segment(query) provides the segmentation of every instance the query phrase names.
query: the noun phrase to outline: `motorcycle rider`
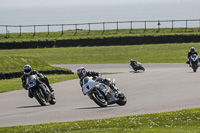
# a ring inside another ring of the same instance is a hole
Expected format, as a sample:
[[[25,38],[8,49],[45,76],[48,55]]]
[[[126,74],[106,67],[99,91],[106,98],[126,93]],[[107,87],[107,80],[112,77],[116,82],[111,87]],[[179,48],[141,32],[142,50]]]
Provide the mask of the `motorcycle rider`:
[[[22,80],[22,84],[23,88],[27,90],[26,80],[27,76],[32,75],[38,74],[36,75],[38,76],[40,81],[44,82],[48,87],[51,92],[53,92],[54,91],[52,87],[50,85],[47,77],[43,76],[42,74],[35,70],[32,71],[32,67],[29,65],[25,65],[23,68],[24,72],[21,78]],[[33,98],[33,95],[30,89],[28,92],[28,96],[31,98]]]
[[[137,66],[137,61],[134,61],[132,58],[130,61],[130,64],[134,70]]]
[[[80,80],[80,85],[82,88],[83,84],[83,78],[87,76],[94,77],[92,78],[96,79],[102,83],[106,84],[107,85],[113,90],[115,90],[115,87],[111,84],[111,80],[110,82],[109,80],[105,78],[101,78],[101,73],[92,71],[85,71],[87,70],[83,67],[81,67],[77,70],[77,74]]]
[[[189,64],[190,56],[194,54],[198,55],[198,54],[194,47],[191,47],[189,52],[188,50],[188,62],[187,60],[186,64]]]

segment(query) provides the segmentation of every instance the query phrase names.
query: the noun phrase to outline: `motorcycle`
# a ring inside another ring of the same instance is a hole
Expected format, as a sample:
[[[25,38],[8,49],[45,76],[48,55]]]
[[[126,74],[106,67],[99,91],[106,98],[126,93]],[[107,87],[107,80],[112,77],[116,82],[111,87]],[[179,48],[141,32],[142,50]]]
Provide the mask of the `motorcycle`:
[[[199,63],[199,56],[195,54],[194,54],[190,56],[190,60],[189,61],[190,65],[192,68],[195,73],[197,69],[198,69]]]
[[[55,98],[54,93],[51,92],[46,84],[42,82],[38,79],[37,75],[29,75],[26,79],[27,90],[31,91],[31,92],[36,99],[40,104],[42,106],[46,106],[48,102],[49,103],[52,105],[54,105],[56,103],[56,99]]]
[[[110,79],[106,79],[111,81],[110,82],[114,87],[115,89],[114,90],[109,87],[109,86],[104,83],[102,83],[96,79],[94,79],[91,77],[86,76],[83,80],[83,84],[82,91],[84,95],[88,95],[90,99],[94,101],[95,103],[101,107],[107,107],[107,105],[115,104],[115,103],[121,106],[125,105],[127,101],[127,100],[124,94],[116,87],[115,87],[116,83],[114,78],[112,81]]]
[[[145,71],[145,69],[140,62],[136,61],[132,62],[134,63],[130,63],[130,65],[134,71],[141,70]]]

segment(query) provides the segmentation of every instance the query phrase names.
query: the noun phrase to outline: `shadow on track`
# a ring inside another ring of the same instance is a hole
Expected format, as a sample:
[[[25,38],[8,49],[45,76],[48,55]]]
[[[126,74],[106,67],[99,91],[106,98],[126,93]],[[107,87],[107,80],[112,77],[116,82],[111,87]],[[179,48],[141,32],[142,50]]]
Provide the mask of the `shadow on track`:
[[[76,108],[76,110],[79,109],[77,110],[82,109],[104,109],[116,107],[121,107],[118,105],[114,105],[110,106],[110,105],[106,107],[97,107],[99,106],[95,107],[90,107],[80,108]]]
[[[40,107],[44,107],[40,105],[35,105],[33,106],[27,106],[15,107],[18,108],[31,108]]]
[[[128,71],[131,73],[143,73],[143,71]]]

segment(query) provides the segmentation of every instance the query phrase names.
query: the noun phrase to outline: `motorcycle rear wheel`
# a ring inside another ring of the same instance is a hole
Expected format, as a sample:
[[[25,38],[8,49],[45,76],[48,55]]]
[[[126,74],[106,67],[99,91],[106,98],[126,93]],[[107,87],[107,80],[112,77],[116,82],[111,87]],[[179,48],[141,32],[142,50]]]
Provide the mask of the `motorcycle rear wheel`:
[[[104,96],[105,95],[102,95],[100,91],[96,90],[93,90],[91,93],[91,97],[95,103],[101,107],[107,107],[107,102]],[[98,91],[98,92],[97,93],[97,91]],[[99,96],[99,94],[100,94],[100,95]]]
[[[42,91],[40,90],[39,92],[40,87],[38,90],[37,88],[34,92],[34,96],[38,102],[39,102],[41,106],[46,106],[47,104],[45,99],[44,94],[41,94]]]

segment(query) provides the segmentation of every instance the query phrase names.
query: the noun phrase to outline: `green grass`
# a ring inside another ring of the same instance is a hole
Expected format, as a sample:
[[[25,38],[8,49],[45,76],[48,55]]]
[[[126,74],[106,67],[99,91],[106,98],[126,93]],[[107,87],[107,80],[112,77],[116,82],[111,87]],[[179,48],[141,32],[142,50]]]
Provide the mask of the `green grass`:
[[[0,93],[7,92],[15,90],[18,90],[23,89],[22,84],[21,78],[13,78],[15,79],[10,79],[0,80]],[[48,77],[47,78],[49,79],[49,81],[51,84],[54,83],[65,81],[78,78],[76,74],[71,74],[63,75],[65,74],[60,74],[58,75],[43,75]]]
[[[137,36],[150,35],[154,36],[167,35],[180,35],[184,34],[187,35],[196,34],[200,34],[200,29],[198,28],[188,28],[187,30],[184,28],[174,28],[172,31],[171,28],[161,28],[158,32],[158,29],[156,28],[154,29],[145,29],[147,30],[141,29],[132,29],[132,32],[130,29],[119,29],[118,31],[114,30],[105,30],[104,32],[101,30],[91,30],[89,34],[87,33],[90,31],[86,30],[77,30],[77,31],[76,35],[74,30],[70,30],[64,31],[64,34],[61,33],[63,32],[50,32],[49,34],[46,32],[40,32],[35,34],[35,35],[32,33],[23,33],[22,32],[21,37],[19,33],[10,33],[8,38],[6,35],[7,34],[0,34],[0,42],[10,42],[14,41],[18,42],[25,41],[36,41],[41,40],[39,41],[50,40],[70,39],[89,38],[94,38],[113,37],[117,37],[122,36],[120,37],[127,36]]]
[[[53,67],[49,65],[49,64],[42,60],[38,57],[39,58],[29,57],[28,58],[25,56],[20,57],[18,56],[19,57],[11,56],[2,56],[4,55],[0,56],[0,72],[5,73],[12,72],[16,72],[23,71],[23,66],[27,64],[30,64],[34,70],[59,70],[62,68]],[[62,69],[65,70],[70,70],[68,69]],[[9,55],[7,54],[5,53],[5,55]]]
[[[0,57],[4,57],[5,56],[18,58],[25,57],[26,59],[33,58],[39,59],[48,63],[49,64],[88,64],[115,63],[129,63],[129,62],[131,58],[139,61],[143,63],[185,63],[187,59],[187,53],[192,46],[196,48],[197,51],[200,51],[200,43],[183,43],[179,44],[160,44],[142,45],[110,46],[102,47],[104,46],[86,47],[78,47],[56,48],[48,48],[26,49],[4,50],[0,50]],[[28,60],[27,63],[29,63]]]
[[[35,133],[68,133],[66,132],[75,133],[87,133],[91,132],[100,133],[104,132],[105,133],[118,133],[125,132],[130,133],[134,132],[147,133],[151,132],[160,133],[168,133],[170,132],[183,133],[189,132],[187,133],[196,132],[194,133],[200,132],[200,127],[199,123],[200,117],[200,109],[187,109],[189,110],[184,110],[171,112],[159,113],[152,114],[138,115],[122,117],[118,117],[107,119],[87,120],[83,121],[79,121],[59,123],[55,123],[35,125],[23,126],[10,127],[6,127],[0,128],[0,132],[11,133],[30,133],[28,132]]]

